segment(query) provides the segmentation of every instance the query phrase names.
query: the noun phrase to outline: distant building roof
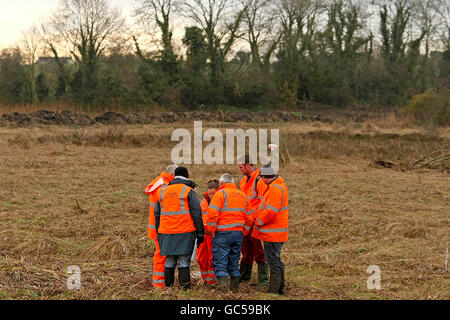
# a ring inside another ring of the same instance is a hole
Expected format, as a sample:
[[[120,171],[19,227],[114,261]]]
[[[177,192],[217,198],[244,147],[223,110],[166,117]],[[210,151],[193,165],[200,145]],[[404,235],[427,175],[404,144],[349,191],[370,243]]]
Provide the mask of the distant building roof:
[[[56,63],[56,58],[54,57],[39,57],[39,58],[36,63],[37,64],[43,64]],[[60,57],[59,60],[60,60],[62,64],[74,64],[72,58],[68,57]]]

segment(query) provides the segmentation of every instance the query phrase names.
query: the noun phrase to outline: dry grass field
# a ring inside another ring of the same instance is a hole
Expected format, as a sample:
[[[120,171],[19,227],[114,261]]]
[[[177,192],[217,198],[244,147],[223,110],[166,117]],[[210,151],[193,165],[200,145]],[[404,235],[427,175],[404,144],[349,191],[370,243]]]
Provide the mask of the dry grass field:
[[[384,120],[362,123],[347,123],[257,124],[262,128],[280,128],[282,160],[280,174],[286,179],[290,194],[290,240],[284,247],[282,257],[286,266],[287,288],[285,297],[264,293],[255,286],[256,273],[250,284],[242,285],[238,294],[221,294],[212,287],[205,287],[196,279],[192,290],[183,293],[177,288],[170,290],[154,290],[151,285],[151,269],[154,246],[146,237],[148,204],[143,188],[170,163],[171,148],[177,144],[169,140],[173,129],[181,127],[192,129],[194,123],[116,126],[95,126],[84,128],[58,127],[0,128],[0,299],[450,299],[450,275],[445,270],[446,251],[449,246],[450,214],[450,179],[448,162],[437,168],[416,169],[411,164],[429,152],[450,147],[450,129],[442,129],[438,135],[430,135],[418,128],[403,124],[392,117]],[[199,185],[198,191],[203,193],[207,181],[227,171],[240,178],[237,166],[190,166],[192,179]],[[81,268],[81,291],[67,290],[67,266],[76,265]],[[381,290],[369,290],[366,285],[369,265],[378,265],[381,270]],[[204,123],[204,127],[235,128],[250,128],[249,124]],[[394,163],[391,169],[374,164],[375,159]]]

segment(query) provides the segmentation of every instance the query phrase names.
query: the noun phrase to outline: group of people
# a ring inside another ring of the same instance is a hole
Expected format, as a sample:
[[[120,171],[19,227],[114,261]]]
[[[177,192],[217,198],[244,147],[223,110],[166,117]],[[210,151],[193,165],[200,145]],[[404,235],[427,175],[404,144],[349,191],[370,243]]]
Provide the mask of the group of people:
[[[253,262],[258,263],[258,287],[265,287],[269,281],[269,292],[283,294],[285,285],[284,265],[281,259],[282,246],[288,239],[288,205],[289,199],[287,187],[283,179],[270,164],[259,169],[255,167],[250,157],[246,155],[239,159],[238,164],[243,177],[238,188],[232,175],[226,172],[219,179],[209,181],[201,203],[198,199],[195,189],[197,185],[189,179],[188,168],[171,165],[146,187],[145,192],[149,195],[150,209],[148,231],[148,236],[155,241],[155,251],[153,259],[153,286],[159,288],[174,286],[176,266],[178,269],[178,279],[182,289],[191,289],[190,266],[195,244],[197,247],[197,259],[203,280],[208,284],[216,285],[221,292],[233,291],[237,292],[241,282],[251,280]],[[271,272],[268,278],[267,264]]]

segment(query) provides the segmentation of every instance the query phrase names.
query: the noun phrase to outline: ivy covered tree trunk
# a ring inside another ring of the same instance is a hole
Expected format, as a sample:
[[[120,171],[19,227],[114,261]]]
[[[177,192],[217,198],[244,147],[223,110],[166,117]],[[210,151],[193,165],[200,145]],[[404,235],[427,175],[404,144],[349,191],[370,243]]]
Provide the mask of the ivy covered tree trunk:
[[[45,76],[45,74],[41,73],[36,77],[35,85],[35,89],[38,101],[41,102],[45,101],[48,98],[49,94],[49,88],[46,81]]]

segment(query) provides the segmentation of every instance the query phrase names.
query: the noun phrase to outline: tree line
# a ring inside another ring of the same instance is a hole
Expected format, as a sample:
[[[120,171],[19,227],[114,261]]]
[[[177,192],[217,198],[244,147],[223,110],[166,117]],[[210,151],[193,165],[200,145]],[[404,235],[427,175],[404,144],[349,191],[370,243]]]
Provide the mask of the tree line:
[[[0,104],[56,103],[96,106],[159,106],[171,108],[216,108],[220,106],[233,106],[241,108],[272,107],[294,108],[305,101],[342,107],[360,104],[379,106],[393,106],[405,104],[412,96],[431,90],[448,90],[450,81],[450,3],[445,0],[246,0],[137,0],[131,21],[107,0],[60,0],[59,6],[51,16],[39,26],[33,26],[24,33],[20,45],[0,50]],[[184,32],[180,42],[174,39],[174,32]],[[42,56],[52,57],[45,63],[37,59]]]

